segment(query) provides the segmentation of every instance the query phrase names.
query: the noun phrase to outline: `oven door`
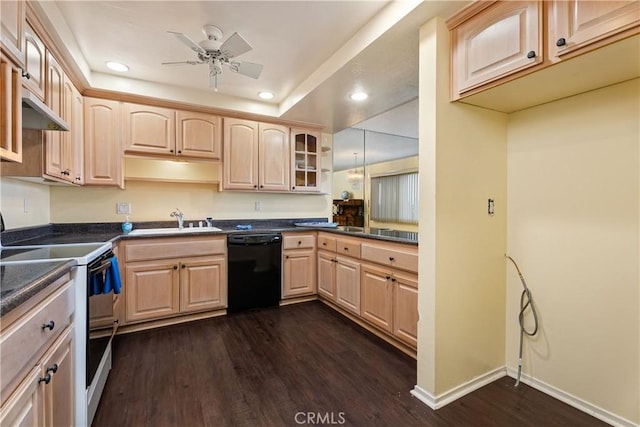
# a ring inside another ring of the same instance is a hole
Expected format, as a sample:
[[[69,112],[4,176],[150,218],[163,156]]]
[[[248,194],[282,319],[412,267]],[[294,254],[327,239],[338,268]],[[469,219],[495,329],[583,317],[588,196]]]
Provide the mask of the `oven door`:
[[[93,380],[103,356],[115,331],[114,326],[114,314],[113,307],[115,295],[114,292],[102,293],[97,283],[103,283],[106,270],[111,266],[111,259],[114,255],[112,251],[108,251],[89,264],[87,267],[87,282],[88,286],[87,293],[87,341],[86,386],[89,387]]]

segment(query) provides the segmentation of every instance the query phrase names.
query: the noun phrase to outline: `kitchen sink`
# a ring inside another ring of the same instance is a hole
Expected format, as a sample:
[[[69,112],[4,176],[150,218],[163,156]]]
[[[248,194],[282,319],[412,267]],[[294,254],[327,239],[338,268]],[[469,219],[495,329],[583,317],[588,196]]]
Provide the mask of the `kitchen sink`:
[[[216,227],[215,227],[186,227],[182,229],[176,228],[161,228],[139,229],[135,229],[128,233],[130,235],[149,235],[172,234],[186,234],[202,232],[218,232],[222,230]]]

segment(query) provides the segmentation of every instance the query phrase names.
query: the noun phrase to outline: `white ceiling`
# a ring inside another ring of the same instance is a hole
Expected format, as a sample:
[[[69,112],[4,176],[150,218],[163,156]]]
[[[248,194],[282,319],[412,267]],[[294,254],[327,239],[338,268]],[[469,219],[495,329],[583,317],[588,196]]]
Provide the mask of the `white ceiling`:
[[[65,47],[89,85],[95,88],[119,91],[277,117],[287,120],[321,124],[324,132],[333,133],[353,126],[417,139],[418,51],[420,26],[434,16],[446,18],[466,5],[468,1],[373,0],[306,1],[97,1],[54,1],[40,0],[35,10]],[[261,76],[256,80],[232,72],[226,67],[216,93],[208,85],[207,65],[161,66],[161,62],[195,60],[195,54],[166,31],[183,32],[197,42],[205,38],[201,27],[206,24],[213,24],[223,29],[225,41],[233,32],[239,32],[254,48],[236,59],[265,64]],[[131,69],[124,75],[108,70],[104,64],[111,59],[124,63]],[[361,88],[370,94],[366,101],[357,103],[348,99],[348,94]],[[275,100],[266,102],[258,99],[257,92],[268,89],[276,94]]]

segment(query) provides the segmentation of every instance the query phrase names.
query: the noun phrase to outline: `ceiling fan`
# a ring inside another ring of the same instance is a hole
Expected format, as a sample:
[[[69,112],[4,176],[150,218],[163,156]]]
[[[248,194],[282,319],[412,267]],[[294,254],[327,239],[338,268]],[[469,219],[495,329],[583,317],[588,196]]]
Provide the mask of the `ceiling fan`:
[[[197,54],[197,60],[170,62],[163,62],[162,65],[194,65],[207,64],[209,67],[209,86],[214,88],[217,92],[217,82],[218,76],[222,74],[224,65],[228,66],[231,71],[256,79],[258,78],[263,68],[262,64],[240,61],[232,61],[231,59],[241,55],[253,49],[244,38],[235,31],[223,44],[221,41],[223,34],[221,29],[213,25],[205,25],[202,30],[207,39],[197,43],[183,33],[167,31]]]

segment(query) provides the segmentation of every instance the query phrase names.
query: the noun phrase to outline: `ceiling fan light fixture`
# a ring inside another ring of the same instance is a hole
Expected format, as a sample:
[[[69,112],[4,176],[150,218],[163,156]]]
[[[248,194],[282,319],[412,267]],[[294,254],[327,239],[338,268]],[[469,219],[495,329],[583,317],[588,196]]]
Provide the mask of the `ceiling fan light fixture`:
[[[129,67],[127,65],[114,61],[106,61],[106,66],[110,69],[114,71],[123,72],[129,71]]]
[[[362,101],[367,99],[368,98],[368,94],[366,92],[360,91],[358,91],[353,93],[349,96],[351,100],[356,101]]]
[[[265,91],[259,91],[258,94],[259,98],[266,100],[274,99],[275,95],[273,92]]]

